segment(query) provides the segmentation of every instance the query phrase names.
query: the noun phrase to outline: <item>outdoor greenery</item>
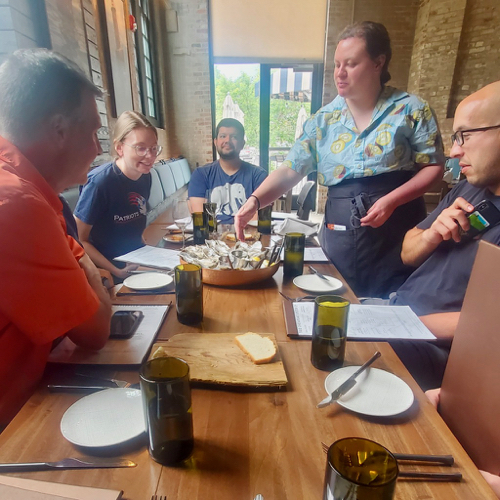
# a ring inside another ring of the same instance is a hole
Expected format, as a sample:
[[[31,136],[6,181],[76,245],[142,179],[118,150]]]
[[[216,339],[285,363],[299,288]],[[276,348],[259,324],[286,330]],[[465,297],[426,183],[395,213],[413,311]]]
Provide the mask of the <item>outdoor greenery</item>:
[[[255,87],[259,80],[259,74],[248,74],[243,72],[234,80],[227,77],[215,67],[216,120],[217,124],[222,118],[223,104],[228,92],[244,113],[244,123],[248,146],[258,148],[259,144],[259,98],[255,94]],[[304,105],[308,114],[310,113],[310,103],[303,103],[278,99],[271,99],[270,118],[270,148],[284,147],[289,149],[295,141],[295,132],[298,114],[301,106]]]

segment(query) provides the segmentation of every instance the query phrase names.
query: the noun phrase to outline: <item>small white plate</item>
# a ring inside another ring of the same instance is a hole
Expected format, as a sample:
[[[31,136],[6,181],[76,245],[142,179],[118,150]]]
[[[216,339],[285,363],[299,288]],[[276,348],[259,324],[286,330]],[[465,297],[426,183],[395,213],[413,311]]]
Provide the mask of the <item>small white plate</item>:
[[[178,244],[182,244],[183,241],[182,234],[175,234],[171,235],[167,235],[163,236],[163,240],[164,240],[171,243]]]
[[[167,286],[173,282],[173,278],[165,273],[155,272],[145,272],[147,273],[135,274],[128,277],[123,281],[124,285],[131,289],[136,290],[152,290],[161,288]]]
[[[364,415],[384,417],[398,415],[409,409],[413,405],[414,397],[412,390],[403,380],[391,373],[377,368],[369,368],[357,377],[357,384],[336,402],[342,406],[350,410]],[[358,366],[348,366],[336,370],[328,375],[325,381],[325,388],[329,394],[336,389],[360,367]]]
[[[301,275],[294,278],[293,282],[295,285],[303,290],[314,293],[331,292],[335,291],[343,287],[343,283],[339,280],[330,276],[324,276],[327,278],[328,282],[322,279],[314,274],[304,274],[306,275]]]
[[[70,406],[63,416],[60,425],[61,432],[66,439],[75,445],[87,447],[102,447],[111,446],[123,443],[139,436],[145,431],[144,413],[142,404],[141,391],[137,389],[123,388],[111,388],[94,393],[84,397]]]

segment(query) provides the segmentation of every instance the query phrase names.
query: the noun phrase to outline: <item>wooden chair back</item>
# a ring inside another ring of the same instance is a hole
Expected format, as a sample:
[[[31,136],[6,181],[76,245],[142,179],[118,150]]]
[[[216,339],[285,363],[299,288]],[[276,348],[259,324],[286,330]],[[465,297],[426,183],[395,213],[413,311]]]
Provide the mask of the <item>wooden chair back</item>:
[[[472,271],[444,377],[441,391],[440,412],[447,424],[479,468],[495,474],[500,473],[500,337],[500,247],[481,240]]]

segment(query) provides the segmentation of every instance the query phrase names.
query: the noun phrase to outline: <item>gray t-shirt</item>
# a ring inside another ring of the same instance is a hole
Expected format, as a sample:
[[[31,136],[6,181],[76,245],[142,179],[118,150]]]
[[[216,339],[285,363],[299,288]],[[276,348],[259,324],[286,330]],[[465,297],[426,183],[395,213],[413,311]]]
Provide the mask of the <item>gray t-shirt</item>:
[[[470,241],[457,243],[453,241],[442,242],[426,261],[415,270],[398,290],[391,303],[398,305],[409,305],[418,316],[429,314],[447,312],[456,312],[461,310],[467,286],[478,247],[479,240],[475,239]],[[429,228],[441,212],[450,205],[458,196],[462,197],[470,203],[476,205],[483,200],[490,200],[500,211],[500,196],[495,196],[488,189],[474,187],[465,180],[455,186],[445,197],[434,211],[422,222],[416,226],[421,229]],[[500,246],[500,224],[493,227],[483,234],[480,238]]]

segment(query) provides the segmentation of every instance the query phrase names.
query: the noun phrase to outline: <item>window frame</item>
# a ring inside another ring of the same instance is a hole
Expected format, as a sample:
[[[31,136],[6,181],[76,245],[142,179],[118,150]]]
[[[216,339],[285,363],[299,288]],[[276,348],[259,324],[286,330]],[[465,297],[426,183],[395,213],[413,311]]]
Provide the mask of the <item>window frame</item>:
[[[131,0],[130,5],[137,25],[137,29],[134,34],[135,62],[135,67],[137,71],[137,77],[139,94],[141,106],[141,111],[155,127],[162,128],[162,117],[161,104],[159,92],[158,60],[155,41],[155,31],[153,19],[155,14],[154,2],[150,0]],[[151,63],[151,72],[152,96],[147,92],[148,82],[146,67],[146,60],[143,43],[145,37],[147,41],[150,55],[149,59]],[[148,99],[152,97],[157,117],[150,116]],[[147,20],[147,37],[144,36],[142,23],[144,18]],[[145,15],[143,8],[143,3],[147,3],[149,11],[149,16]]]

